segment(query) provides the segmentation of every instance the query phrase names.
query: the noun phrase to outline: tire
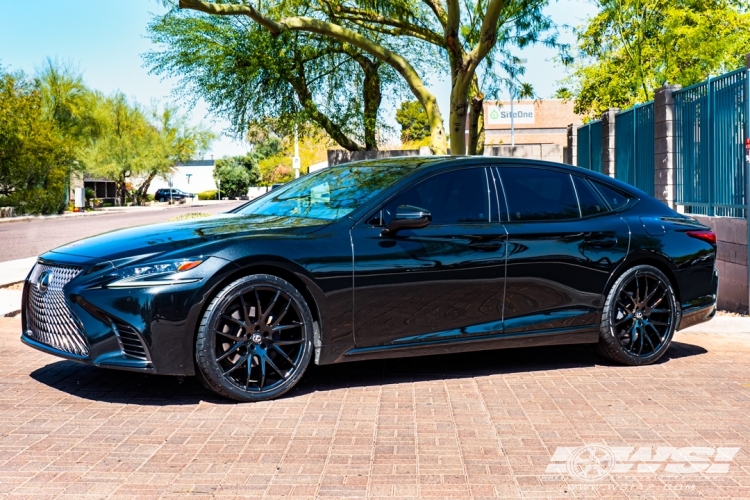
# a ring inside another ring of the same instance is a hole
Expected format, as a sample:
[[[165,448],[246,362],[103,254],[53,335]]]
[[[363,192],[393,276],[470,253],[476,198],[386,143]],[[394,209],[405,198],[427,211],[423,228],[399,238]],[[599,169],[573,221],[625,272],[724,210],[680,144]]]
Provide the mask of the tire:
[[[161,203],[162,203],[166,201],[166,199],[162,197],[161,197],[156,200]]]
[[[638,265],[624,272],[617,280],[608,293],[603,311],[600,329],[600,338],[595,350],[602,356],[614,362],[632,366],[646,365],[656,362],[668,349],[680,317],[680,308],[670,281],[662,271],[650,265]]]
[[[269,400],[280,396],[290,390],[302,377],[310,361],[313,350],[313,319],[308,305],[300,293],[287,281],[271,275],[257,274],[238,279],[221,290],[211,302],[201,320],[196,339],[196,362],[199,376],[207,387],[224,397],[247,402]]]

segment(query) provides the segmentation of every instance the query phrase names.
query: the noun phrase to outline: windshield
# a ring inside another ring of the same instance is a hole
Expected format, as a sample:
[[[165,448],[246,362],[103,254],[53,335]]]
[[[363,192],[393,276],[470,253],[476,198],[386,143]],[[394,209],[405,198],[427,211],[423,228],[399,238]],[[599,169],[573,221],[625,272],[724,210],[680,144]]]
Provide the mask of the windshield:
[[[332,167],[303,177],[296,181],[279,187],[260,199],[247,205],[236,213],[245,215],[282,216],[334,220],[344,217],[370,200],[374,196],[414,169],[408,166],[366,166],[346,166]]]

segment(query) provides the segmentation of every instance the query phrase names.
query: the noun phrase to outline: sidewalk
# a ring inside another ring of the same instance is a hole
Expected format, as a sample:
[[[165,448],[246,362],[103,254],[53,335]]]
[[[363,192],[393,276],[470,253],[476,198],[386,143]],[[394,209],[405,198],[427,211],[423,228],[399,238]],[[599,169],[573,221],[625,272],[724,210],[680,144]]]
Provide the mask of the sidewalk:
[[[29,272],[36,262],[37,256],[28,258],[4,262],[0,262],[0,317],[12,316],[20,312],[21,307],[22,293],[20,287],[13,287],[7,288],[11,285],[24,281]]]

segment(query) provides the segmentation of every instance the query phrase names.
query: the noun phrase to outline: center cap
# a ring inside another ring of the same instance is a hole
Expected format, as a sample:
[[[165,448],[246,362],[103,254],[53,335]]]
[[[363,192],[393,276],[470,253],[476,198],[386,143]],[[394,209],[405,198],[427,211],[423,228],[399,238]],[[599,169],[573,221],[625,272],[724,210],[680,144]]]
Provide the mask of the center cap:
[[[642,319],[643,316],[642,311],[636,311],[635,314],[635,318],[638,319]]]
[[[256,344],[260,344],[262,341],[262,336],[261,334],[256,332],[255,334],[254,332],[251,338],[252,342]]]

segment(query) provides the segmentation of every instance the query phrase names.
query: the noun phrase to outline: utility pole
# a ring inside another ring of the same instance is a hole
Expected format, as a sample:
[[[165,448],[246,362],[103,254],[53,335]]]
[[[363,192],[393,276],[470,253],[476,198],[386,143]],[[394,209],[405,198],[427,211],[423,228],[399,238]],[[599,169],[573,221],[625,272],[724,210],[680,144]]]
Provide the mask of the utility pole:
[[[511,111],[511,146],[513,147],[515,146],[514,133],[514,106],[515,88],[515,84],[511,80],[509,83],[510,105]],[[518,64],[527,64],[527,59],[518,59]]]
[[[299,155],[298,132],[297,125],[295,122],[294,137],[294,149],[293,166],[295,174],[295,179],[299,178],[300,174],[300,159]]]

